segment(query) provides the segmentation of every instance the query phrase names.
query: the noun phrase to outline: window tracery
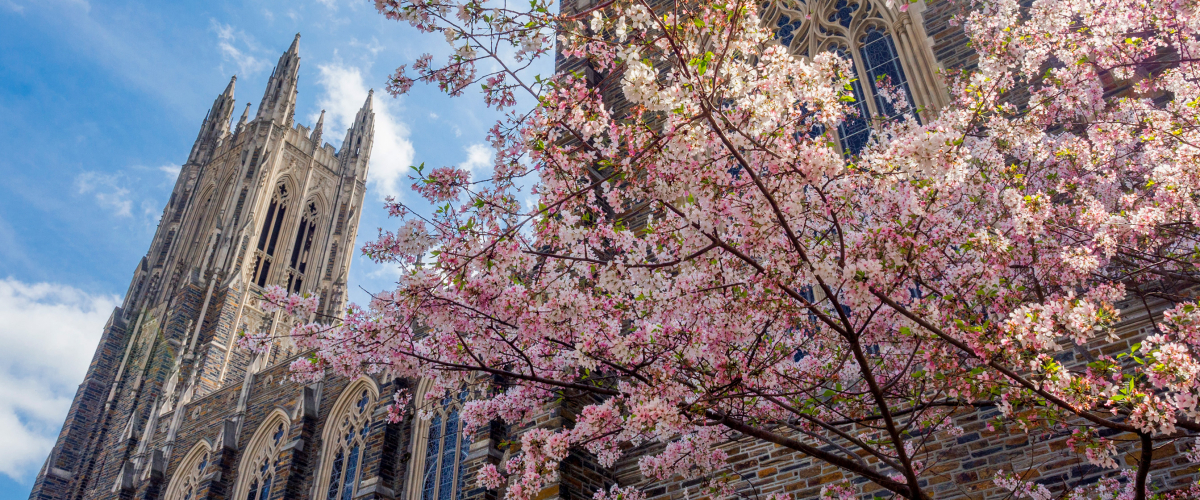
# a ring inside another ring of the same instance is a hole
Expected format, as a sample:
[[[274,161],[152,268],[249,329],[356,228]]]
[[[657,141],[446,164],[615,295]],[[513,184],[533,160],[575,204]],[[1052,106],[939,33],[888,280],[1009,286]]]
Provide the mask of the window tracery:
[[[165,497],[166,500],[194,500],[198,497],[200,483],[210,462],[212,450],[208,443],[202,440],[190,450],[181,462],[179,467],[169,483]]]
[[[248,452],[244,456],[239,467],[238,484],[234,498],[238,500],[269,500],[273,488],[277,487],[276,480],[279,469],[279,459],[280,451],[285,443],[287,433],[290,423],[284,414],[278,410],[261,424],[247,447]]]
[[[867,143],[871,133],[871,124],[876,121],[901,117],[897,106],[887,101],[880,90],[886,80],[905,97],[917,120],[944,104],[941,91],[934,82],[932,56],[924,43],[913,43],[913,38],[923,34],[923,29],[913,22],[910,12],[898,12],[872,0],[769,0],[762,4],[760,13],[764,21],[776,29],[776,39],[798,57],[808,57],[821,52],[833,52],[851,62],[856,74],[851,84],[857,115],[846,118],[837,130],[843,152],[858,153]],[[923,87],[914,92],[913,83]]]
[[[252,280],[260,287],[266,286],[270,270],[274,262],[275,252],[282,224],[288,208],[289,194],[286,184],[279,184],[272,196],[259,235],[256,251],[256,257]]]
[[[322,500],[349,500],[353,498],[361,478],[363,457],[366,453],[366,442],[371,424],[370,419],[378,394],[373,385],[364,379],[350,385],[335,405],[330,418],[327,422],[323,440],[322,465],[319,473],[315,498]]]

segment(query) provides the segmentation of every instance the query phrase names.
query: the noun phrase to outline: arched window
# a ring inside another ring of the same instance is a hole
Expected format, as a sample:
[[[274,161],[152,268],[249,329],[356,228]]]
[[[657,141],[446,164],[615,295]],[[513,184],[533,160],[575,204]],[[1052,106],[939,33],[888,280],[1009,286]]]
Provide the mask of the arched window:
[[[290,423],[283,411],[276,410],[261,424],[249,444],[239,466],[238,481],[234,496],[234,500],[268,500],[273,489],[278,487],[276,480],[279,467],[279,453],[285,443]]]
[[[306,211],[298,226],[289,264],[287,288],[289,292],[302,292],[302,286],[307,268],[317,226],[318,211],[315,202],[309,201]]]
[[[939,104],[942,99],[931,99],[927,95],[942,92],[937,89],[924,89],[922,100],[915,99],[906,71],[922,72],[921,82],[933,81],[933,68],[928,62],[932,55],[900,53],[894,36],[897,31],[914,24],[909,13],[888,8],[872,0],[769,0],[762,4],[761,16],[763,20],[776,28],[776,39],[798,56],[805,57],[824,51],[834,52],[851,62],[856,74],[851,82],[856,116],[847,117],[837,130],[842,150],[851,154],[859,152],[869,141],[872,122],[881,119],[898,118],[901,114],[895,104],[887,102],[880,92],[882,82],[886,80],[906,98],[911,109]],[[919,50],[929,50],[921,42]],[[914,113],[919,121],[921,115]]]
[[[205,441],[201,439],[189,452],[180,463],[179,467],[168,484],[165,497],[166,500],[192,500],[197,498],[199,484],[210,462],[212,451],[211,446]]]
[[[465,458],[470,446],[470,440],[463,437],[460,413],[466,398],[466,390],[455,397],[446,397],[432,408],[432,417],[428,420],[418,420],[414,426],[413,457],[423,457],[412,462],[409,498],[416,500],[457,500],[465,485]],[[425,399],[421,396],[418,401]]]
[[[326,423],[323,438],[322,464],[317,476],[318,480],[315,498],[319,500],[351,500],[361,479],[362,459],[366,451],[366,439],[369,433],[370,419],[378,393],[372,382],[361,378],[347,388],[334,406]]]
[[[286,185],[280,183],[272,197],[260,232],[256,252],[256,257],[253,275],[253,281],[260,287],[266,286],[271,267],[274,262],[274,256],[280,230],[286,214],[289,194]]]

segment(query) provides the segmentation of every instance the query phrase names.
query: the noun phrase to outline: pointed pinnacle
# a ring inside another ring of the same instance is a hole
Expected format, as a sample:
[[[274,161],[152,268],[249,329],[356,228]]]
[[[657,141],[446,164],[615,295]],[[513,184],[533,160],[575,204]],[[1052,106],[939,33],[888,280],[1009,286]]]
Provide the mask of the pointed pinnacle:
[[[314,127],[311,134],[310,139],[312,141],[314,150],[320,147],[320,140],[322,136],[323,122],[325,114],[325,110],[322,110],[318,121]]]
[[[239,125],[246,123],[248,116],[249,109],[251,104],[247,103],[244,111],[239,121]]]
[[[237,78],[235,74],[231,79],[222,95],[233,96],[235,86],[236,78]]]
[[[367,97],[364,104],[363,109],[366,110],[372,110],[372,105],[373,89],[370,89]]]
[[[297,33],[291,45],[288,50],[288,53],[294,54],[298,52],[298,44],[300,37],[300,33]]]

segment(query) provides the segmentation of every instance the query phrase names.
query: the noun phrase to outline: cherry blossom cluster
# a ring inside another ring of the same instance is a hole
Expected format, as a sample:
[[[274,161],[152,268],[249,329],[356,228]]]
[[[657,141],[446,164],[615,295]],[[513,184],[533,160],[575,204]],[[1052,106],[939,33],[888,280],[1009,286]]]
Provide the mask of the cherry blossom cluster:
[[[735,437],[766,441],[823,462],[905,498],[931,498],[921,482],[942,458],[929,439],[957,434],[954,417],[979,408],[999,408],[993,431],[1070,433],[1066,453],[1126,476],[1120,488],[1076,490],[1077,498],[1100,493],[1149,499],[1153,461],[1132,466],[1117,456],[1146,453],[1200,429],[1200,305],[1194,292],[1200,276],[1200,18],[1195,3],[1170,0],[964,0],[961,23],[979,56],[976,69],[944,75],[952,104],[940,110],[915,110],[898,82],[878,81],[877,92],[899,115],[874,121],[864,150],[844,151],[837,129],[856,112],[853,62],[828,51],[797,58],[776,41],[754,2],[653,4],[638,0],[614,0],[563,12],[544,0],[520,8],[459,0],[378,0],[382,14],[444,38],[452,55],[440,66],[428,54],[392,76],[390,91],[402,95],[419,79],[455,96],[477,83],[489,107],[510,112],[488,132],[496,153],[490,178],[475,182],[464,167],[417,169],[412,190],[437,209],[430,215],[390,199],[386,206],[399,225],[363,247],[369,257],[401,268],[396,289],[378,292],[366,307],[352,306],[340,321],[300,325],[291,333],[296,346],[314,353],[292,365],[298,378],[383,372],[430,381],[426,405],[469,386],[478,396],[463,407],[464,433],[498,419],[520,428],[563,398],[583,398],[572,428],[525,430],[519,454],[500,466],[486,466],[475,479],[515,500],[529,500],[558,476],[558,464],[572,447],[584,448],[609,466],[640,445],[657,444],[638,461],[645,477],[700,479],[697,494],[734,496],[725,445]],[[266,301],[309,322],[315,302],[272,289]],[[547,77],[528,75],[532,62],[550,55],[552,35],[566,67],[584,68]],[[1047,489],[1007,473],[994,479],[997,487],[1026,498],[1049,498]],[[857,481],[825,486],[826,498],[854,497]],[[631,490],[598,491],[598,499],[641,498]]]
[[[263,312],[272,313],[282,309],[289,315],[305,318],[314,314],[320,303],[319,296],[308,294],[288,294],[287,290],[277,285],[269,285],[263,291],[261,304]]]

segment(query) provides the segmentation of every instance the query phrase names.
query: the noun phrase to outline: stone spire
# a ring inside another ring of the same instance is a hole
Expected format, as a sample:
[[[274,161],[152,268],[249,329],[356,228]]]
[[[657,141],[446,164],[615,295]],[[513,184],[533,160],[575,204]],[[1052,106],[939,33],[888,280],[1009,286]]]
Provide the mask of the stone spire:
[[[290,126],[290,118],[294,112],[297,90],[297,81],[300,58],[298,51],[298,45],[300,34],[298,33],[287,51],[282,54],[269,80],[261,103],[255,119],[273,120],[280,124]]]
[[[365,179],[367,166],[373,141],[374,114],[372,110],[373,90],[370,90],[362,108],[357,112],[355,120],[348,130],[338,155],[342,165],[344,175],[349,176],[353,175]]]
[[[239,134],[244,128],[247,122],[248,118],[248,114],[251,104],[252,103],[246,103],[246,106],[242,115],[237,125],[235,130],[235,134]]]
[[[310,137],[310,141],[313,146],[313,150],[319,149],[321,146],[320,142],[322,137],[323,129],[323,123],[325,114],[325,110],[322,110],[318,121],[314,127]]]
[[[226,88],[222,94],[222,96],[226,96],[232,99],[234,95],[234,92],[236,80],[236,75],[232,75],[231,79]]]
[[[189,156],[189,162],[204,163],[219,141],[225,137],[229,132],[230,121],[235,104],[234,95],[236,76],[233,76],[225,89],[215,100],[202,124],[195,143]]]

